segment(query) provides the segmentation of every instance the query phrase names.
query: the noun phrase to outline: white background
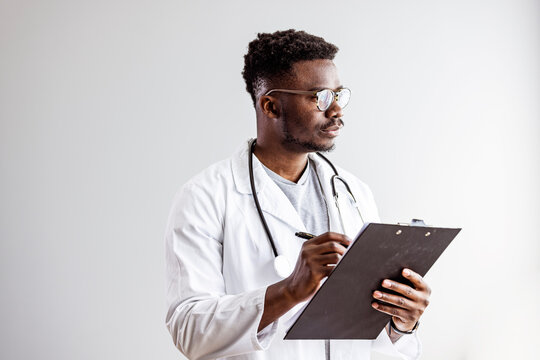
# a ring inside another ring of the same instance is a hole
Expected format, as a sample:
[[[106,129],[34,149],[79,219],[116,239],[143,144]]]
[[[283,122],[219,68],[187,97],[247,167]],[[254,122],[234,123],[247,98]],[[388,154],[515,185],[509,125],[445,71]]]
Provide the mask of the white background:
[[[416,217],[435,225],[463,227],[463,231],[426,277],[433,289],[432,302],[423,318],[420,330],[424,345],[424,359],[483,359],[536,358],[539,335],[540,271],[538,226],[540,218],[540,2],[531,0],[377,1],[152,1],[128,0],[67,1],[0,1],[0,257],[0,359],[179,359],[165,327],[163,234],[172,197],[181,184],[208,165],[230,155],[244,139],[255,135],[254,111],[242,80],[243,54],[256,33],[295,28],[321,35],[341,48],[336,60],[343,83],[354,91],[345,118],[346,125],[332,159],[371,185],[384,221],[394,223]]]

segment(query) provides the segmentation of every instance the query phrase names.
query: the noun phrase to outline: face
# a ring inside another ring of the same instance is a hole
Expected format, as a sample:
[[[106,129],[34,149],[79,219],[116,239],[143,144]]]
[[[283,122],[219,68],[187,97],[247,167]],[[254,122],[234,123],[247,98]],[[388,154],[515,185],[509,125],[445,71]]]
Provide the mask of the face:
[[[289,150],[302,152],[323,151],[331,151],[334,147],[334,141],[343,125],[342,117],[343,113],[341,108],[335,101],[325,112],[318,110],[316,103],[316,97],[305,95],[278,93],[281,112],[280,120],[282,145]],[[331,89],[335,91],[341,87],[336,67],[331,60],[312,60],[295,63],[293,67],[293,75],[286,85],[286,89],[315,91],[323,89]]]

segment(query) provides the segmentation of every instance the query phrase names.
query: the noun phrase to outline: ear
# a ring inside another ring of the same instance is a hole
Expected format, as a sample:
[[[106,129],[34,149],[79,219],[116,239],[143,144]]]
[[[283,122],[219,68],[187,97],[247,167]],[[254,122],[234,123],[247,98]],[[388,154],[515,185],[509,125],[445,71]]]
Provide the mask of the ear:
[[[278,99],[271,96],[261,96],[259,100],[259,102],[260,108],[265,115],[270,118],[278,118],[279,116],[279,101]]]

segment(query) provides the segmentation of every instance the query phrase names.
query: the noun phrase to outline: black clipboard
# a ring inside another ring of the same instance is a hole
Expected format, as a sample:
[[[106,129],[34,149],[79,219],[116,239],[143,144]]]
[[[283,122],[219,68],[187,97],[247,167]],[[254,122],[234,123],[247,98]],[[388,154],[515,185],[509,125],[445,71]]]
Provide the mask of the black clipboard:
[[[424,226],[422,221],[414,220],[410,225],[370,223],[364,226],[355,240],[327,279],[305,307],[289,329],[284,339],[375,339],[390,320],[390,316],[373,309],[371,303],[375,300],[371,295],[376,289],[389,291],[381,287],[381,281],[387,278],[404,283],[409,283],[401,274],[402,269],[406,267],[424,276],[459,232],[461,228],[445,228]]]

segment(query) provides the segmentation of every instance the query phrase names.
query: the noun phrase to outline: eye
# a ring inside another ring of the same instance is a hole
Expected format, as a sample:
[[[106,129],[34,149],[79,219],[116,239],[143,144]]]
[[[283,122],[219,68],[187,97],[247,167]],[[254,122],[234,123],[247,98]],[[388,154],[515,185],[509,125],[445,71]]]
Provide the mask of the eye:
[[[332,103],[334,98],[333,93],[332,91],[328,89],[323,89],[325,90],[322,90],[317,93],[318,97],[318,106],[321,111],[323,111],[327,109]]]
[[[347,105],[349,101],[351,96],[351,92],[349,89],[345,88],[341,89],[337,92],[337,100],[339,105],[343,108]]]

